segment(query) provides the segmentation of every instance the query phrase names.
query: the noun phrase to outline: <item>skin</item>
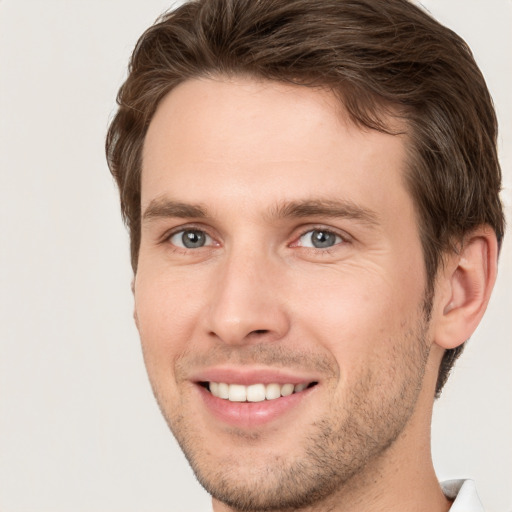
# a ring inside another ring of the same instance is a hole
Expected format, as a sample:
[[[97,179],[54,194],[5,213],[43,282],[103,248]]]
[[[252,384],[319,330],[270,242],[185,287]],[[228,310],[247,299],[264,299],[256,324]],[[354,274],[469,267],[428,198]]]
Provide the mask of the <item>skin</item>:
[[[213,497],[214,511],[251,510],[413,510],[446,511],[450,505],[441,492],[431,462],[429,429],[437,370],[445,347],[465,341],[466,334],[445,319],[467,301],[465,274],[457,261],[448,260],[432,304],[426,303],[424,263],[414,207],[403,181],[407,139],[353,126],[331,92],[302,87],[240,78],[231,80],[220,78],[185,81],[162,101],[149,127],[144,146],[141,201],[143,216],[138,270],[134,281],[135,313],[148,374],[160,408],[200,480]],[[317,382],[292,409],[263,424],[229,425],[215,417],[205,403],[195,377],[213,367],[235,372],[269,370]],[[184,228],[205,234],[205,245],[194,248],[180,247]],[[315,229],[334,233],[330,248],[311,247],[311,231]],[[458,268],[458,286],[451,286]]]

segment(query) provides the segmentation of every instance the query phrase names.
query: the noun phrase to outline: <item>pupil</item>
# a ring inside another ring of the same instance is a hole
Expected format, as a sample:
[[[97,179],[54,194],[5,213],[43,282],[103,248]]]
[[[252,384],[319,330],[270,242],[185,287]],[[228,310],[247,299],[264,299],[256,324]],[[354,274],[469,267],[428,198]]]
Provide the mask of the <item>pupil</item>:
[[[315,230],[312,234],[312,240],[313,246],[317,248],[321,248],[330,247],[334,245],[336,239],[334,234],[328,232]]]
[[[185,231],[182,236],[183,245],[188,248],[193,248],[202,247],[205,242],[205,236],[203,232],[197,231]]]

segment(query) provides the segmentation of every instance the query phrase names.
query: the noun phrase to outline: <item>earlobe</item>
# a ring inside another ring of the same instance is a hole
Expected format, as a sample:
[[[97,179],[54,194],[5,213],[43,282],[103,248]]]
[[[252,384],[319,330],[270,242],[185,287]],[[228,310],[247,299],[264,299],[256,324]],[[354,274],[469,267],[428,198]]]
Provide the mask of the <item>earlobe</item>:
[[[434,341],[444,349],[452,349],[464,343],[473,333],[480,321],[485,311],[495,282],[497,269],[497,242],[495,232],[489,226],[482,226],[473,231],[466,236],[458,253],[449,256],[442,272],[443,287],[444,292],[440,298],[439,309],[441,313],[436,324]]]

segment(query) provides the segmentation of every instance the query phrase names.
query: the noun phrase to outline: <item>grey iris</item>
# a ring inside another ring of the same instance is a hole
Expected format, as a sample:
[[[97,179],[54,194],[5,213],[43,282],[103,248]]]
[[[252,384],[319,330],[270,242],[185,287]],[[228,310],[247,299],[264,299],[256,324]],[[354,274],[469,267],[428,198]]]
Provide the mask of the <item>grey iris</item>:
[[[182,240],[183,244],[186,248],[196,248],[204,246],[206,238],[204,233],[200,231],[192,230],[188,230],[183,232],[182,236]]]
[[[335,245],[336,241],[336,234],[327,231],[317,230],[313,230],[311,234],[311,239],[312,245],[316,248],[326,248]]]

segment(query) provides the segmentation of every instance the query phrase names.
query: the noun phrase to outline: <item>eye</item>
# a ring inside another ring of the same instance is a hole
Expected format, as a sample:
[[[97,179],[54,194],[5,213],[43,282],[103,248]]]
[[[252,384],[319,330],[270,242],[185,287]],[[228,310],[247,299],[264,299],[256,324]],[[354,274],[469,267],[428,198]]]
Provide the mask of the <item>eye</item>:
[[[189,249],[195,249],[200,248],[206,246],[212,245],[212,238],[203,231],[196,229],[186,229],[176,232],[170,236],[169,241],[175,246],[180,248]]]
[[[336,234],[331,231],[323,229],[315,229],[307,232],[302,235],[299,239],[298,245],[302,247],[306,247],[319,249],[323,249],[332,247],[344,241],[340,236]]]

